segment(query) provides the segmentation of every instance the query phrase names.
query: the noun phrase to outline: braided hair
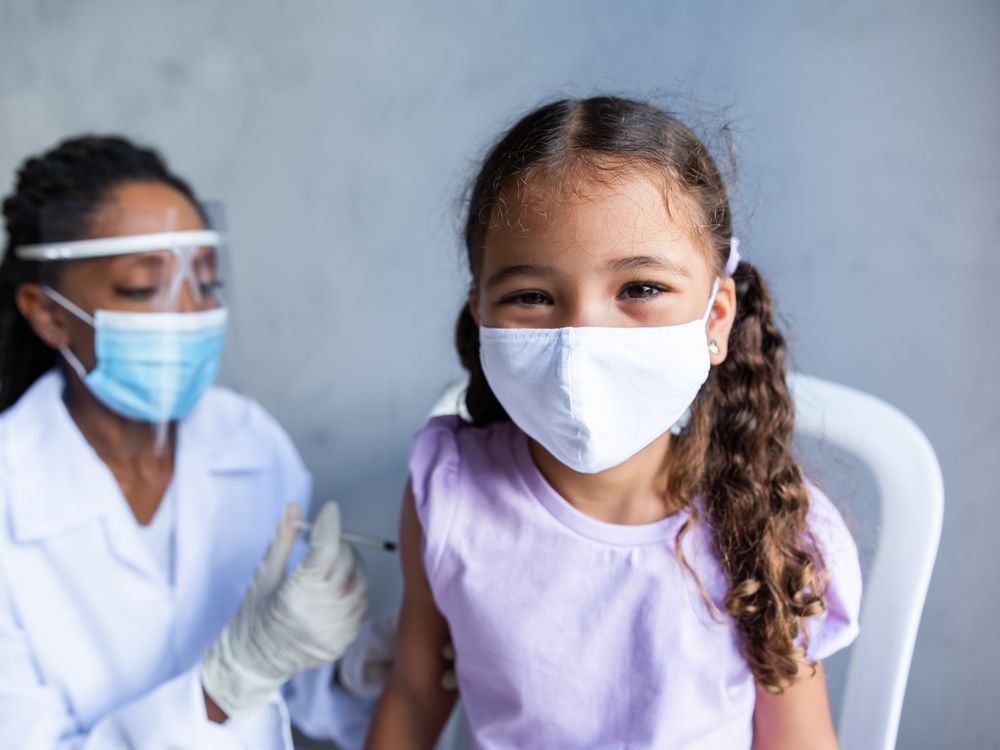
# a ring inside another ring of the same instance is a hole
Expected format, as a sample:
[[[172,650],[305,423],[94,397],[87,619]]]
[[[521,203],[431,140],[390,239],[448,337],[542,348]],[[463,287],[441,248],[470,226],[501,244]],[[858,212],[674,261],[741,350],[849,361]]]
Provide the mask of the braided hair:
[[[824,612],[825,569],[819,550],[805,523],[810,497],[791,449],[794,409],[785,380],[785,341],[773,319],[770,292],[757,270],[747,262],[740,262],[734,273],[737,307],[726,360],[713,369],[692,406],[690,420],[670,444],[668,494],[690,514],[673,541],[678,557],[694,577],[710,610],[717,611],[684,555],[680,540],[697,523],[706,523],[729,585],[723,604],[737,626],[744,655],[757,681],[770,692],[780,692],[796,679],[808,641],[804,619]],[[728,194],[718,168],[702,141],[677,118],[647,103],[607,96],[551,102],[520,119],[491,149],[470,189],[464,245],[474,285],[478,279],[486,233],[509,203],[504,192],[523,188],[537,177],[552,178],[582,172],[598,179],[609,171],[641,170],[663,185],[668,207],[680,205],[708,248],[715,273],[721,274],[729,253],[733,230]],[[456,349],[470,377],[465,402],[473,425],[480,426],[510,419],[487,382],[479,360],[479,330],[466,304],[456,324]]]
[[[60,263],[20,260],[13,251],[20,246],[42,242],[43,219],[55,204],[60,204],[60,240],[85,239],[92,220],[93,209],[124,184],[134,182],[163,183],[177,190],[195,203],[194,193],[186,182],[171,172],[157,152],[137,145],[122,137],[89,135],[66,140],[45,153],[27,159],[18,170],[14,191],[2,201],[6,239],[0,269],[0,412],[12,405],[46,371],[56,364],[56,352],[39,339],[15,305],[16,288],[23,283],[57,284]]]

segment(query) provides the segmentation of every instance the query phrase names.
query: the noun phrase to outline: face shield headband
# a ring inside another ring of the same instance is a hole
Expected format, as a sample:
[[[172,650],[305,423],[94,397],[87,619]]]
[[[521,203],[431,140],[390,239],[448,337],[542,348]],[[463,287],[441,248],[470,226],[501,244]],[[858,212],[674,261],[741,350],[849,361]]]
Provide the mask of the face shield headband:
[[[25,261],[58,261],[88,259],[164,251],[169,251],[175,257],[174,272],[167,290],[166,300],[176,301],[183,283],[187,283],[196,304],[202,304],[202,283],[198,280],[197,251],[206,247],[219,248],[224,240],[220,232],[213,230],[189,230],[160,232],[61,242],[44,243],[21,246],[14,250],[15,256]]]

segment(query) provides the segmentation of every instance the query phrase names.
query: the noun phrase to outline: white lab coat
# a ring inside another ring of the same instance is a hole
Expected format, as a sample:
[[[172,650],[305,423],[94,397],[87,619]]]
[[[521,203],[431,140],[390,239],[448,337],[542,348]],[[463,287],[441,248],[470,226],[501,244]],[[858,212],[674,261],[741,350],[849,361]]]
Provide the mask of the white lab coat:
[[[173,482],[176,493],[175,582],[171,587],[139,534],[136,522],[112,474],[79,432],[62,402],[63,377],[55,370],[41,377],[18,402],[0,416],[0,748],[69,750],[255,748],[291,750],[289,713],[306,733],[333,738],[346,748],[360,744],[371,706],[331,687],[331,665],[299,675],[265,707],[247,718],[220,725],[207,721],[199,676],[200,655],[233,616],[287,502],[309,503],[311,480],[288,436],[259,405],[224,389],[210,388],[196,408],[179,424]]]

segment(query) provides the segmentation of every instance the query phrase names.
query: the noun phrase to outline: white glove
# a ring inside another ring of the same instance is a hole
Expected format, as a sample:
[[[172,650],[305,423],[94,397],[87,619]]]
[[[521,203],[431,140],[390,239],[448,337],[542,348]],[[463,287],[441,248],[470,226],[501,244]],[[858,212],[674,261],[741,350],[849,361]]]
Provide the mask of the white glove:
[[[359,698],[375,698],[380,694],[392,670],[395,657],[395,624],[389,618],[377,621],[366,621],[357,637],[348,648],[337,664],[337,678],[341,686],[350,693]]]
[[[234,618],[203,654],[201,670],[203,689],[229,717],[251,712],[266,703],[274,691],[297,672],[338,658],[358,633],[367,604],[367,581],[356,551],[340,539],[340,513],[337,504],[329,501],[320,511],[310,533],[310,550],[299,566],[286,578],[284,572],[301,520],[301,509],[294,503],[286,507],[270,545]]]
[[[357,637],[351,644],[338,662],[335,674],[337,680],[344,689],[358,698],[367,699],[378,697],[388,680],[395,662],[396,640],[396,623],[390,617],[377,621],[366,621]],[[449,691],[457,691],[457,681],[455,673],[455,650],[450,640],[442,649],[443,669],[439,682],[442,688]]]

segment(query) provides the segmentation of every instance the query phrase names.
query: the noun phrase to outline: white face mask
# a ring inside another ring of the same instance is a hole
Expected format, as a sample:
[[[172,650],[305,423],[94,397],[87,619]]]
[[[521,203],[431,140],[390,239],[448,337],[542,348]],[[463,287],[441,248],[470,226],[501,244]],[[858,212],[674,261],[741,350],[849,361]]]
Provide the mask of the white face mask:
[[[710,360],[705,326],[720,283],[716,278],[705,314],[699,319],[679,325],[651,327],[480,328],[480,361],[491,389],[514,423],[564,464],[581,473],[596,473],[622,463],[669,430],[689,408],[709,374]]]

